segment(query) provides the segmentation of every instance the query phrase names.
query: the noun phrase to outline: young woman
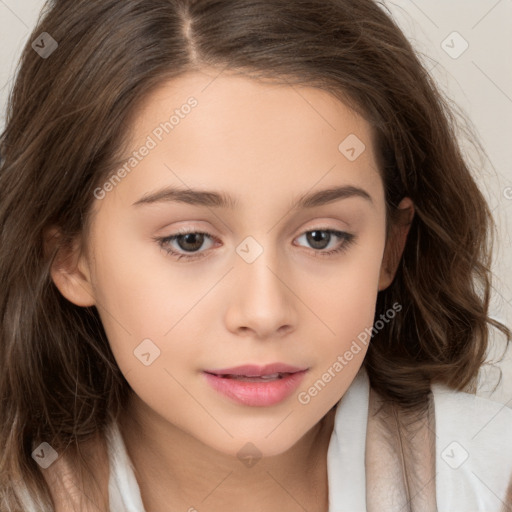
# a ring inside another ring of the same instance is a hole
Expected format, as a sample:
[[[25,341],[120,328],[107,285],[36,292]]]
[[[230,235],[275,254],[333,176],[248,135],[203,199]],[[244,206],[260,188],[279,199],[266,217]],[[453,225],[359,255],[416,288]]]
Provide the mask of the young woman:
[[[370,0],[74,0],[56,0],[48,6],[23,54],[0,144],[0,345],[0,510],[13,511],[252,511],[506,511],[506,491],[512,472],[512,410],[475,395],[476,377],[486,355],[489,325],[511,338],[511,330],[488,316],[493,218],[456,143],[452,115],[406,39],[383,9]]]

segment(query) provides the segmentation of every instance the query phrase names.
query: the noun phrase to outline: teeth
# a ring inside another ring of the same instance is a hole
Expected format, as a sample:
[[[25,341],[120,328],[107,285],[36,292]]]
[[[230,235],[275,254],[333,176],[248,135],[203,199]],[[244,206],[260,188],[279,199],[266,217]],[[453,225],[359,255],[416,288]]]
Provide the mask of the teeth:
[[[273,373],[275,374],[271,374],[263,376],[256,376],[234,375],[224,375],[221,377],[240,380],[261,381],[270,380],[274,380],[283,378],[283,376],[288,374],[278,373]]]

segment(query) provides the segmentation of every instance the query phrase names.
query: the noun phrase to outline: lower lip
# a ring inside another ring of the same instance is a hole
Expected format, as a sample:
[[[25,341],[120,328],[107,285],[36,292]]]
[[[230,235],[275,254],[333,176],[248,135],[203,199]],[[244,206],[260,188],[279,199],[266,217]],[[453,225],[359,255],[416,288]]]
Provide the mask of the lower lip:
[[[217,391],[241,404],[251,406],[270,406],[278,403],[284,400],[298,388],[307,370],[297,372],[278,379],[270,381],[254,382],[243,381],[229,378],[225,378],[203,372],[209,384]]]

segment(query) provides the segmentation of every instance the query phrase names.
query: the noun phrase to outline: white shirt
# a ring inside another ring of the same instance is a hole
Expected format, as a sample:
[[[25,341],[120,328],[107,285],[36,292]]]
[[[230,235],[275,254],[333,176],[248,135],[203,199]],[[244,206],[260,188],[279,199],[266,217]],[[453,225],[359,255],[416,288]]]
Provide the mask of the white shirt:
[[[442,384],[432,384],[432,390],[435,406],[436,438],[436,495],[438,512],[501,512],[509,482],[512,477],[512,409],[492,400],[466,393],[454,391]],[[359,372],[336,407],[335,422],[328,449],[327,462],[329,498],[329,512],[366,512],[365,463],[365,444],[369,397],[369,381],[365,368],[361,367]],[[118,427],[115,423],[107,434],[110,463],[109,495],[111,512],[145,512],[136,478]]]

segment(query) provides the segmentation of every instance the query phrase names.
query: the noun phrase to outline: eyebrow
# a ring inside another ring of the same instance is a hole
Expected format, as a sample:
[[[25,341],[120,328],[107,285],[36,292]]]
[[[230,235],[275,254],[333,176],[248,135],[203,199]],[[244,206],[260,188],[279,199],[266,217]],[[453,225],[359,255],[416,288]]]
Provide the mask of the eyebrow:
[[[138,206],[158,203],[163,202],[180,202],[196,206],[200,206],[233,209],[238,205],[238,199],[228,194],[219,192],[187,188],[183,189],[171,187],[167,187],[145,195],[131,206]],[[369,201],[373,206],[373,200],[369,193],[363,189],[352,185],[347,185],[343,186],[335,187],[306,194],[301,195],[295,203],[291,205],[291,209],[311,208],[324,205],[339,200],[355,197],[359,197]]]

